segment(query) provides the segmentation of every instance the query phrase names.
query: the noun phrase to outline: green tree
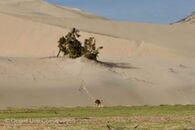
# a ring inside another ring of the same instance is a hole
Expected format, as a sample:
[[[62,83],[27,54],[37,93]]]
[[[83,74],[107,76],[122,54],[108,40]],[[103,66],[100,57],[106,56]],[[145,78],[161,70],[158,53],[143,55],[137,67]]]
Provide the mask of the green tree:
[[[68,54],[70,58],[77,58],[83,56],[84,56],[89,59],[96,60],[97,60],[98,54],[99,54],[99,50],[103,48],[102,46],[97,48],[96,47],[96,42],[95,38],[91,37],[89,39],[85,39],[84,44],[84,46],[82,46],[82,43],[77,39],[80,37],[79,32],[80,31],[74,28],[65,36],[63,36],[59,39],[58,44],[59,51],[57,55],[58,58],[61,52],[63,52],[64,56]]]
[[[63,52],[65,56],[67,53],[68,55],[68,53],[65,43],[66,45],[66,40],[64,36],[63,36],[59,39],[58,43],[60,43],[58,45],[59,51],[57,55],[58,58],[60,54],[62,52]]]
[[[96,41],[94,37],[90,37],[89,39],[85,39],[84,44],[85,54],[84,54],[86,58],[94,60],[98,60],[97,59],[99,52],[100,49],[104,49],[103,48],[102,46],[97,48],[96,47]]]

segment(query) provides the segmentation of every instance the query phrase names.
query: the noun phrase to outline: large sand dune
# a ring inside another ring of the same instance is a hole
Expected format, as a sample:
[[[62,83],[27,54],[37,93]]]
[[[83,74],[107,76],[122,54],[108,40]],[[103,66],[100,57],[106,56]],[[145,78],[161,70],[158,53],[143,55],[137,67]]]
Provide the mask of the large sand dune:
[[[98,17],[88,13],[85,13],[77,9],[72,9],[50,4],[40,0],[0,0],[0,69],[0,107],[19,107],[42,106],[89,106],[93,105],[93,100],[98,98],[103,100],[105,105],[109,106],[116,105],[148,105],[171,104],[195,104],[195,51],[195,41],[194,37],[195,33],[195,26],[190,24],[159,25],[135,23],[119,22],[112,21],[102,17]],[[104,46],[99,58],[100,62],[98,63],[81,58],[75,60],[64,58],[48,58],[56,55],[58,50],[57,43],[59,37],[67,33],[71,27],[78,27],[81,31],[81,42],[85,38],[92,36],[97,39],[97,44]]]
[[[180,20],[175,23],[172,24],[195,24],[195,12],[192,13],[192,14]]]

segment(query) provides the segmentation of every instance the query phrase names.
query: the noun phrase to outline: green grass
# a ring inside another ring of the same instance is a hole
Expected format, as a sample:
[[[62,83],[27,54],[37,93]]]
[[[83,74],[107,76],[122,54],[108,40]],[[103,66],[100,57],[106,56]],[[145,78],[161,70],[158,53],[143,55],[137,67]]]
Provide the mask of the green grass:
[[[130,130],[135,128],[138,124],[139,130],[156,130],[173,129],[177,130],[190,129],[195,129],[195,105],[175,105],[173,106],[163,105],[160,106],[142,106],[124,107],[120,106],[116,107],[109,107],[99,108],[87,107],[65,108],[30,108],[32,109],[26,108],[9,108],[4,110],[0,110],[0,123],[1,121],[0,128],[2,130],[25,130],[27,129],[32,130],[36,129],[59,130],[108,130],[107,125],[111,126],[112,129],[121,130]],[[59,120],[62,121],[66,120],[64,124],[58,123]],[[25,119],[29,119],[33,122],[27,122],[29,121]],[[24,119],[24,123],[19,122]],[[48,121],[52,121],[52,123],[47,123]]]
[[[162,105],[160,106],[144,106],[124,107],[120,106],[116,107],[108,107],[100,108],[86,107],[66,108],[36,108],[32,109],[22,108],[9,108],[5,110],[0,110],[0,119],[7,119],[12,118],[16,119],[25,118],[49,118],[70,117],[82,117],[80,118],[87,117],[103,117],[124,116],[190,116],[195,115],[195,105],[184,105],[186,106],[180,105],[169,106],[167,105]]]

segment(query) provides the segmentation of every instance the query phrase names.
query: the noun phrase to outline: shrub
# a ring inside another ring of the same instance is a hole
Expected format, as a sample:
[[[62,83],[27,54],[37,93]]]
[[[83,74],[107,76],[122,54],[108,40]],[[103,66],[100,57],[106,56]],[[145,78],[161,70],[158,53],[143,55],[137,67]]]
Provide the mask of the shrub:
[[[61,52],[62,52],[64,56],[68,55],[69,57],[74,59],[79,57],[84,56],[89,59],[93,60],[97,60],[97,59],[99,52],[100,49],[104,49],[103,48],[102,46],[97,48],[96,47],[96,42],[95,38],[91,37],[89,39],[85,39],[84,42],[84,46],[82,46],[82,43],[77,39],[80,37],[79,32],[80,31],[74,28],[65,36],[63,36],[59,39],[58,44],[59,51],[57,55],[58,58]]]

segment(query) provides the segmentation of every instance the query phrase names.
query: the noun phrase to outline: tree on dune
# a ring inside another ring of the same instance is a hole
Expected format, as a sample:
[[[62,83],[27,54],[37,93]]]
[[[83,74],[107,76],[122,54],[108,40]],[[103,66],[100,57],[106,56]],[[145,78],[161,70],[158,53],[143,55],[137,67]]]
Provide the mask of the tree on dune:
[[[84,44],[84,53],[85,57],[89,58],[87,59],[97,60],[97,59],[99,52],[100,49],[103,49],[103,47],[101,46],[97,48],[96,47],[96,41],[94,37],[90,37],[89,39],[85,39]]]
[[[83,47],[81,42],[78,40],[80,36],[79,34],[79,30],[78,30],[74,28],[65,36],[63,36],[59,39],[58,44],[59,51],[57,55],[58,58],[61,52],[62,52],[64,56],[68,55],[69,57],[74,59],[83,56],[89,59],[93,60],[97,60],[97,59],[99,52],[100,49],[103,49],[103,47],[101,46],[97,48],[96,47],[96,42],[95,38],[91,37],[89,39],[85,39],[84,42]]]

